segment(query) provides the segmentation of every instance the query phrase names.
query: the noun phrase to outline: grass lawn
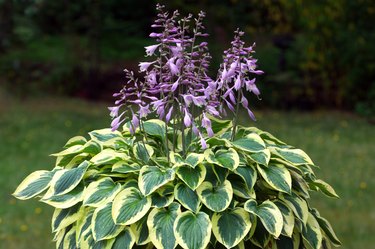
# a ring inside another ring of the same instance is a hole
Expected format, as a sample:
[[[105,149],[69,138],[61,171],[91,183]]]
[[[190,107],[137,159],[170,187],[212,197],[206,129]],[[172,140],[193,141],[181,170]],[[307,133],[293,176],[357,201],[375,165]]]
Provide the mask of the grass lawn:
[[[1,169],[0,182],[0,249],[47,249],[54,248],[50,231],[50,220],[53,209],[35,200],[25,202],[14,199],[11,194],[23,178],[37,169],[52,169],[54,164],[53,158],[48,155],[61,149],[67,139],[75,135],[85,135],[89,130],[107,127],[110,121],[105,104],[98,104],[66,99],[48,99],[30,100],[23,102],[11,100],[5,101],[0,100],[0,165]],[[336,200],[327,198],[322,195],[313,195],[311,203],[320,210],[321,214],[330,220],[343,244],[344,249],[372,248],[375,243],[375,203],[373,198],[375,194],[375,165],[372,158],[375,154],[375,128],[365,121],[353,115],[339,112],[317,112],[309,113],[265,111],[256,113],[258,121],[255,125],[270,132],[286,142],[306,151],[321,169],[316,172],[318,176],[332,185],[342,199]],[[255,124],[244,117],[242,124],[253,125]]]

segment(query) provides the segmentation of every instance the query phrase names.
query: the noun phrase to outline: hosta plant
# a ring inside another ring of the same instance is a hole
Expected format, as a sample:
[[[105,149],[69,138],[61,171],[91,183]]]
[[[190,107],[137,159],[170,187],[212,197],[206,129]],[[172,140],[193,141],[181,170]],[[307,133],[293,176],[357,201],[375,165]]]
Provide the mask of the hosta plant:
[[[136,78],[133,72],[126,71],[127,80],[124,88],[114,96],[119,99],[110,109],[113,120],[110,128],[96,130],[89,133],[89,138],[79,136],[71,138],[60,152],[56,153],[56,164],[53,169],[36,171],[27,177],[14,192],[14,196],[23,200],[35,197],[56,208],[51,221],[57,248],[152,248],[163,249],[246,248],[315,249],[328,248],[341,245],[331,226],[308,201],[311,191],[318,191],[330,197],[338,197],[331,186],[316,177],[313,170],[316,166],[306,153],[281,141],[269,133],[253,127],[245,127],[238,124],[241,105],[254,120],[255,116],[249,109],[246,91],[259,95],[253,76],[264,72],[256,69],[256,60],[252,57],[254,46],[246,47],[242,39],[244,33],[237,30],[230,48],[224,52],[223,60],[215,79],[207,75],[210,58],[206,42],[198,41],[206,36],[202,22],[203,12],[193,21],[191,15],[180,19],[177,10],[170,15],[158,4],[158,18],[152,26],[158,30],[149,36],[156,38],[157,44],[146,47],[147,56],[154,56],[154,61],[140,62],[140,72],[145,74],[143,79]],[[226,111],[233,111],[233,120],[223,120]]]

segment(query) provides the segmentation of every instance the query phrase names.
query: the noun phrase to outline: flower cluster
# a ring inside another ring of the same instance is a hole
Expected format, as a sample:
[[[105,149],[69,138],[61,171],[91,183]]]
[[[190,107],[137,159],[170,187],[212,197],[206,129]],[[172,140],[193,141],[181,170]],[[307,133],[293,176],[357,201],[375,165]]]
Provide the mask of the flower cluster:
[[[202,22],[205,16],[205,12],[200,12],[194,20],[192,14],[180,19],[179,12],[175,11],[171,14],[164,11],[164,6],[157,5],[158,16],[152,27],[157,30],[151,33],[150,37],[156,39],[156,44],[145,47],[147,56],[155,59],[139,63],[139,71],[144,74],[144,80],[136,79],[133,72],[125,70],[127,81],[123,89],[118,93],[113,95],[118,98],[114,107],[109,107],[113,120],[111,126],[114,131],[124,122],[130,121],[131,132],[135,131],[149,114],[154,113],[167,123],[179,124],[182,134],[187,127],[195,136],[200,137],[202,145],[205,148],[204,132],[209,137],[214,136],[209,116],[220,117],[226,114],[227,108],[236,114],[241,104],[254,120],[254,116],[248,106],[248,102],[244,94],[244,90],[252,92],[256,95],[260,94],[251,75],[264,73],[256,68],[256,61],[252,56],[254,46],[246,47],[241,39],[244,33],[238,30],[235,32],[235,36],[230,48],[224,52],[223,62],[220,67],[217,78],[213,79],[207,74],[211,58],[206,41],[198,41],[203,37],[209,36],[204,32],[205,28]],[[131,114],[131,119],[127,118],[126,113]],[[134,112],[133,108],[138,108]]]

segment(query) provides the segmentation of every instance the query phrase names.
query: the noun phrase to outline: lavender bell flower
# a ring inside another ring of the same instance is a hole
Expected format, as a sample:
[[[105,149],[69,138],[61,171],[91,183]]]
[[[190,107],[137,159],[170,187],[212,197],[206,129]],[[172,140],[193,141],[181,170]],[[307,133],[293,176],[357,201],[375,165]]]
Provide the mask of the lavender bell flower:
[[[161,44],[157,44],[155,45],[147,46],[145,47],[146,51],[146,56],[152,56],[155,52],[155,51],[160,45]]]
[[[147,70],[151,64],[152,65],[154,63],[155,63],[155,61],[153,62],[143,62],[139,63],[139,67],[141,72],[147,71]]]

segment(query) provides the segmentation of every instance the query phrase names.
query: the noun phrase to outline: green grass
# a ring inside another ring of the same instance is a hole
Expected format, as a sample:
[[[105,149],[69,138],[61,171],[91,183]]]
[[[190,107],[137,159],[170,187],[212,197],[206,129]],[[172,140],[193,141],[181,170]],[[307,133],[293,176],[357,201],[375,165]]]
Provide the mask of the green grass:
[[[3,98],[0,102],[0,164],[1,168],[0,183],[0,249],[47,249],[54,248],[50,231],[50,220],[53,209],[44,204],[36,201],[18,201],[10,195],[23,178],[30,173],[38,169],[51,169],[54,163],[52,158],[47,155],[60,150],[70,136],[87,134],[90,130],[109,126],[109,119],[105,104],[97,104],[67,99],[48,99],[30,100],[22,102]],[[258,120],[255,124],[243,116],[242,123],[246,125],[255,125],[262,129],[267,130],[286,142],[306,151],[321,169],[316,172],[318,176],[332,185],[341,197],[338,201],[321,195],[312,195],[311,205],[320,209],[321,214],[330,220],[342,242],[345,249],[370,248],[375,244],[375,238],[372,234],[375,230],[375,210],[373,198],[375,194],[375,166],[372,158],[375,154],[375,128],[363,120],[351,114],[336,112],[319,112],[309,113],[265,111],[256,113]]]

